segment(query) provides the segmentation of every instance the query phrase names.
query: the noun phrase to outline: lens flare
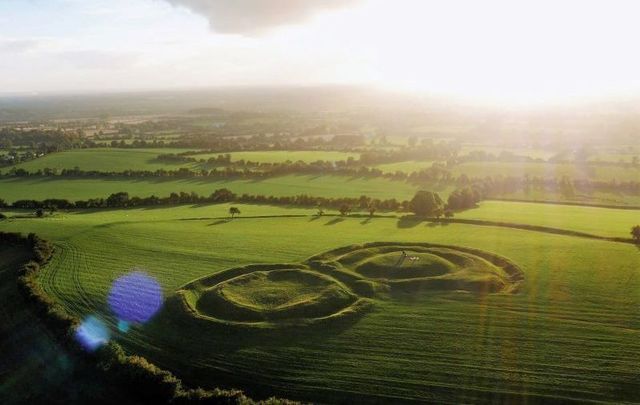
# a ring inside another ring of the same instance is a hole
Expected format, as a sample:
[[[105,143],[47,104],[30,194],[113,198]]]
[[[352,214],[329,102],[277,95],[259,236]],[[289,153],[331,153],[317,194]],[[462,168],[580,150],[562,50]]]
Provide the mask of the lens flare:
[[[154,278],[143,271],[137,270],[116,279],[113,284],[108,296],[108,303],[111,309],[118,319],[126,323],[125,329],[128,329],[128,323],[145,323],[156,314],[162,305],[163,299],[161,286]]]
[[[75,334],[75,338],[84,349],[88,351],[93,351],[109,341],[110,335],[106,325],[99,319],[94,316],[90,316],[85,319],[77,329]]]
[[[129,322],[123,320],[119,320],[118,323],[118,330],[123,333],[127,333],[129,329],[130,325]]]

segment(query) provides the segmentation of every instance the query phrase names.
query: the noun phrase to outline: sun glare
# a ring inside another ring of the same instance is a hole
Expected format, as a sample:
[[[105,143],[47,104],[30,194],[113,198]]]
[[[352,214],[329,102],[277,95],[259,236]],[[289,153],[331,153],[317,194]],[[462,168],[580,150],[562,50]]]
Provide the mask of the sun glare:
[[[491,101],[535,103],[584,97],[618,95],[640,88],[640,56],[634,50],[640,29],[634,20],[640,10],[640,4],[632,1],[511,1],[501,0],[475,1],[456,0],[447,2],[425,1],[399,2],[406,6],[390,8],[386,2],[373,2],[359,11],[368,16],[365,30],[375,37],[368,40],[377,45],[370,53],[374,82],[386,88],[417,91]]]

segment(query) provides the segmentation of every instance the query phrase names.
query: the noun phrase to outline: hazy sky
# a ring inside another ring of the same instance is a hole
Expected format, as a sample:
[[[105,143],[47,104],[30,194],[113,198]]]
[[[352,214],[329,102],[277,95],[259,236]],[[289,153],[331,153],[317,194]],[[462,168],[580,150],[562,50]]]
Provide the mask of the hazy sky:
[[[638,50],[640,1],[631,0],[317,0],[0,0],[0,93],[27,92],[157,89],[243,85],[371,84],[383,87],[483,99],[528,102],[581,96],[640,93],[640,54]]]

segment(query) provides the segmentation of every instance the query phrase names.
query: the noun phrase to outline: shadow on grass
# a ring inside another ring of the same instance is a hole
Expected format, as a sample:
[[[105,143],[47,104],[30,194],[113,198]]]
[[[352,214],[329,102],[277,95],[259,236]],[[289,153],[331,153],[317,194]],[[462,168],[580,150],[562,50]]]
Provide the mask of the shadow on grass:
[[[326,223],[323,225],[334,225],[344,221],[345,219],[341,217],[337,217]]]
[[[369,217],[359,223],[362,225],[365,225],[371,222],[372,218],[373,217]]]
[[[224,224],[231,222],[232,220],[231,218],[227,218],[225,219],[220,219],[213,222],[209,224],[208,225],[208,226],[212,226]]]
[[[425,221],[423,218],[420,218],[412,215],[409,215],[398,218],[397,227],[400,228],[406,229],[407,228],[412,228],[417,226]]]

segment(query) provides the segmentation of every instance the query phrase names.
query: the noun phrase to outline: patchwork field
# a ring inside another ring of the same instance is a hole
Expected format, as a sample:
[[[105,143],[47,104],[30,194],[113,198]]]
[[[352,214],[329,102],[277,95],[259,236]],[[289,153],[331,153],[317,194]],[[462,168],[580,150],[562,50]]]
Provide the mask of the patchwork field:
[[[56,242],[56,254],[39,278],[42,286],[71,312],[81,317],[97,316],[107,324],[113,337],[132,353],[140,353],[195,385],[246,387],[259,398],[271,394],[322,401],[436,401],[440,403],[523,400],[534,402],[552,398],[579,401],[614,401],[622,395],[631,400],[640,400],[637,393],[640,345],[640,279],[637,274],[639,251],[633,245],[516,229],[460,224],[440,225],[398,217],[316,217],[302,210],[240,204],[241,218],[227,219],[228,204],[207,206],[66,213],[42,219],[12,219],[0,223],[1,231],[35,232]],[[121,328],[108,303],[108,294],[117,279],[133,271],[144,271],[161,285],[164,301],[161,311],[149,322]],[[514,203],[504,206],[502,221],[517,220],[524,209]],[[565,221],[549,219],[549,225],[574,229],[583,212],[576,212]],[[591,217],[618,218],[617,210],[596,209]],[[597,233],[618,235],[621,229],[613,225]],[[491,219],[492,204],[475,211]]]

